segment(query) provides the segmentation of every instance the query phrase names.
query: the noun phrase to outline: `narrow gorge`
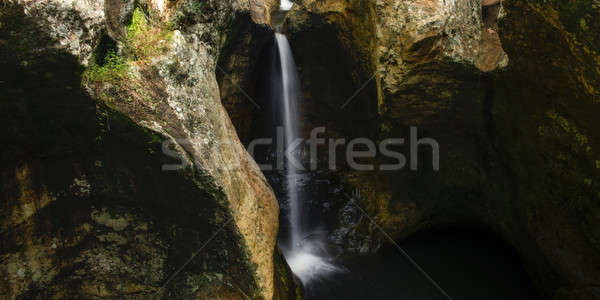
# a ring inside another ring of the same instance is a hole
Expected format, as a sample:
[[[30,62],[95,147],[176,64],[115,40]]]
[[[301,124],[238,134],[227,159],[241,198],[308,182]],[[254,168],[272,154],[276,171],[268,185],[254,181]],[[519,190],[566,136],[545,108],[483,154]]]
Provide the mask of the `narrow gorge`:
[[[600,2],[596,0],[135,0],[0,0],[0,122],[2,145],[0,164],[1,299],[600,299],[600,99]]]

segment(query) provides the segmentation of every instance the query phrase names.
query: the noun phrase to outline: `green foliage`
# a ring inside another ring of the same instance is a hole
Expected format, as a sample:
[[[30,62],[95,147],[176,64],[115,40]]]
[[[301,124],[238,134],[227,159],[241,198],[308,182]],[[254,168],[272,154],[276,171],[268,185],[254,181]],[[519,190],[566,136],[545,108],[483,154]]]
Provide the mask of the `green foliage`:
[[[132,19],[130,24],[127,29],[128,34],[128,38],[132,41],[149,30],[149,25],[145,15],[140,8],[136,8],[133,13]]]
[[[84,74],[84,81],[89,82],[109,82],[116,83],[127,78],[129,73],[128,71],[129,69],[127,64],[123,58],[115,53],[114,50],[107,51],[102,65],[98,65],[95,58],[92,61],[88,69]]]
[[[118,48],[117,45],[116,41],[115,41],[107,34],[103,34],[98,45],[95,50],[94,59],[94,61],[97,65],[102,66],[105,64],[105,60],[107,56],[107,55],[110,51],[115,52],[116,52]]]
[[[116,43],[106,35],[103,37],[90,63],[89,67],[84,74],[84,82],[91,83],[103,83],[110,82],[122,88],[125,88],[124,82],[129,76],[129,63],[134,62],[139,63],[150,57],[162,54],[168,49],[168,42],[171,40],[173,32],[159,27],[153,26],[142,9],[136,8],[133,13],[131,21],[127,28],[127,39],[124,44],[125,48],[123,56],[117,55],[117,50]],[[130,96],[128,102],[132,101]],[[107,95],[106,98],[112,98]]]
[[[136,60],[143,60],[147,58],[162,54],[168,50],[168,45],[173,35],[173,31],[167,28],[163,28],[152,26],[144,12],[140,8],[136,8],[133,13],[131,22],[127,29],[128,38],[127,45],[130,51],[135,57]],[[167,27],[174,27],[171,25],[167,25]]]
[[[142,9],[138,7],[133,12],[130,23],[127,27],[126,38],[122,42],[120,51],[118,50],[117,43],[107,35],[103,37],[95,51],[88,68],[83,75],[83,84],[96,88],[101,98],[107,105],[112,105],[117,98],[121,104],[134,102],[152,106],[156,101],[147,94],[146,90],[135,78],[130,71],[130,66],[147,66],[150,59],[163,54],[168,51],[173,34],[172,30],[167,29],[164,25],[151,23],[153,22]],[[110,82],[110,86],[97,85]]]

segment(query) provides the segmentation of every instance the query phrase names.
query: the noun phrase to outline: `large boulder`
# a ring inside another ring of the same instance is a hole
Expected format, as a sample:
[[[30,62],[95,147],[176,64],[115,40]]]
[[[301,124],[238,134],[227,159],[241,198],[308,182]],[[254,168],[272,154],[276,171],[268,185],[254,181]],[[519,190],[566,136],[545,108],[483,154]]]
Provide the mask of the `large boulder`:
[[[4,263],[1,269],[0,295],[12,298],[41,298],[151,297],[213,299],[284,299],[297,292],[295,281],[276,250],[278,206],[273,193],[256,164],[243,147],[221,102],[215,74],[218,54],[234,23],[242,20],[266,27],[275,1],[91,1],[7,1],[0,12],[0,69],[2,144],[2,204],[0,221],[3,242],[0,254]]]

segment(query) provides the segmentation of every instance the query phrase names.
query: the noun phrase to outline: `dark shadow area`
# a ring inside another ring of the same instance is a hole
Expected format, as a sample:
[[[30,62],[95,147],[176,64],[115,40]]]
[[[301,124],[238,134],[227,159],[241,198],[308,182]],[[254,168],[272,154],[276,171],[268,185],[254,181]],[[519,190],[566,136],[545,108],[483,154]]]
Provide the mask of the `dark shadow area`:
[[[499,12],[501,7],[501,4],[499,0],[498,2],[490,5],[486,5],[482,6],[482,17],[485,29],[490,29],[497,30],[498,26],[497,24]],[[490,2],[494,2],[496,1],[492,1]]]
[[[304,100],[300,107],[301,132],[307,137],[313,128],[323,126],[326,130],[324,136],[341,137],[348,139],[359,137],[373,137],[373,133],[378,132],[376,121],[378,117],[376,85],[373,79],[374,73],[368,70],[363,70],[352,53],[347,50],[337,33],[338,28],[316,15],[308,15],[308,25],[300,28],[292,27],[287,23],[287,33],[299,71],[304,95]]]
[[[32,278],[25,274],[20,280],[27,284],[23,291],[15,290],[19,285],[4,281],[0,285],[0,298],[16,296],[26,299],[41,298],[91,298],[89,287],[102,287],[104,293],[118,298],[126,285],[142,287],[136,296],[154,296],[167,277],[183,264],[213,233],[222,230],[213,221],[215,216],[228,217],[222,193],[214,184],[214,180],[199,171],[163,172],[161,166],[178,162],[162,154],[162,136],[138,125],[128,117],[116,111],[101,101],[92,98],[82,86],[83,67],[74,56],[56,47],[56,42],[40,30],[34,20],[26,16],[18,5],[2,5],[0,14],[0,143],[3,147],[0,151],[0,220],[2,244],[0,250],[3,259],[35,253],[32,263],[39,267],[43,278]],[[251,272],[238,262],[242,256],[239,239],[234,228],[227,228],[197,258],[186,267],[185,274],[198,274],[217,271],[236,279],[238,289],[252,290],[255,283],[243,275]],[[117,233],[121,237],[117,242],[102,240],[112,229],[95,221],[92,216],[101,209],[113,217],[128,216],[128,226]],[[166,294],[168,298],[189,296],[189,284],[181,274],[167,287]],[[98,255],[117,261],[114,268],[99,268],[89,255]],[[114,42],[104,37],[95,55],[106,55],[107,49],[114,49]],[[165,260],[156,266],[161,273],[153,273],[153,259]],[[236,269],[223,270],[225,266],[237,265]]]
[[[454,299],[478,300],[483,299],[497,300],[514,299],[530,300],[539,298],[515,251],[498,236],[494,233],[482,228],[461,226],[439,226],[434,229],[420,232],[397,244],[448,294]],[[307,299],[408,299],[414,300],[437,299],[446,299],[440,291],[416,268],[403,255],[395,246],[388,243],[375,255],[355,258],[344,262],[348,273],[340,274],[316,285],[309,292]]]
[[[263,133],[264,120],[269,116],[267,99],[263,97],[263,81],[270,67],[269,59],[271,59],[270,51],[273,43],[273,31],[269,26],[262,24],[255,24],[249,15],[243,14],[235,17],[220,53],[215,72],[220,91],[222,104],[226,109],[242,143],[246,145],[252,139]]]

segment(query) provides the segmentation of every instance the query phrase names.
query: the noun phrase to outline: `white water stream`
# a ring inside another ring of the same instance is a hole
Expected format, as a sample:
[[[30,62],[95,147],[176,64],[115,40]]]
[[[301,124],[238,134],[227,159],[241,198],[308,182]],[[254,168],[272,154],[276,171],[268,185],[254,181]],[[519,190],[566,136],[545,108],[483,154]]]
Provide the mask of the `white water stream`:
[[[281,0],[280,5],[280,10],[286,11],[290,10],[294,3],[288,0]]]
[[[280,245],[285,257],[293,272],[306,284],[317,277],[340,269],[330,263],[330,259],[322,249],[320,240],[312,235],[303,224],[303,199],[299,187],[300,182],[307,178],[300,171],[298,151],[287,153],[295,157],[286,157],[286,185],[289,207],[290,239],[288,245]],[[275,38],[280,59],[282,88],[280,97],[273,99],[275,108],[279,106],[285,134],[285,149],[295,143],[299,136],[297,103],[301,96],[301,91],[299,77],[289,42],[283,34],[277,32]]]

